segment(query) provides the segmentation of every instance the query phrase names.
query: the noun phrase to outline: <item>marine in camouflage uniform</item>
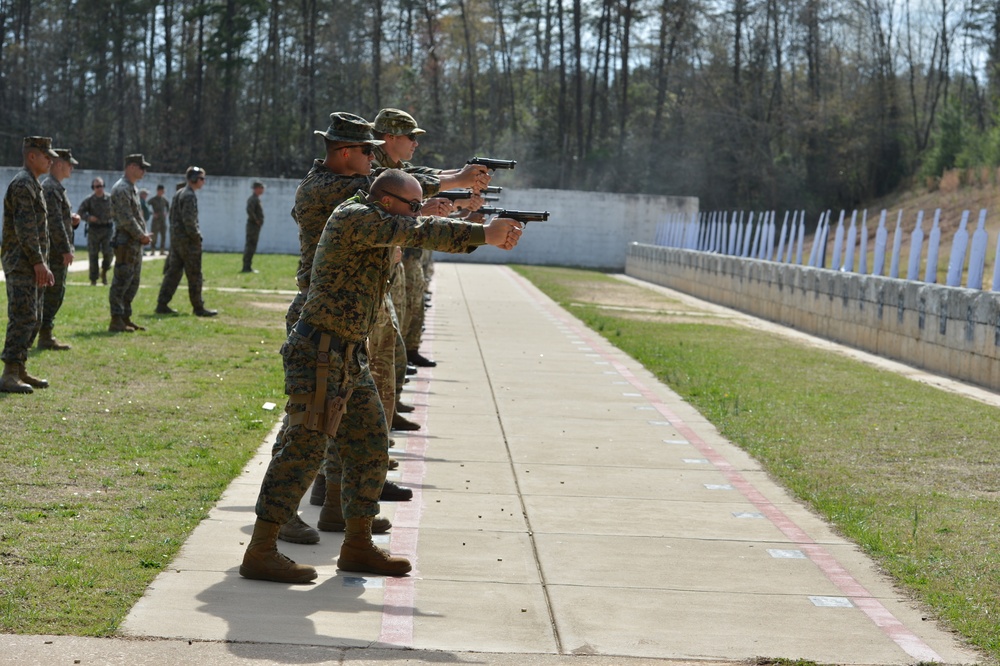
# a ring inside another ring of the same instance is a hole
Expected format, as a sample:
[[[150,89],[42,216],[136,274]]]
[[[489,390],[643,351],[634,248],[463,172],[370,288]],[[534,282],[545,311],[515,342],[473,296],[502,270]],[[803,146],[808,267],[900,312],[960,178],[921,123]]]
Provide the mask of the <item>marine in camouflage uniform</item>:
[[[111,201],[106,191],[103,179],[95,178],[91,186],[94,193],[82,201],[77,211],[85,224],[89,261],[89,277],[91,284],[95,286],[99,276],[103,284],[107,284],[107,272],[111,269],[113,258],[112,248],[113,226],[111,215]]]
[[[161,255],[166,253],[167,216],[169,211],[169,203],[164,195],[165,189],[163,185],[158,185],[156,196],[149,199],[148,204],[152,212],[151,227],[150,232],[152,236],[151,250],[151,254],[156,252],[158,248]]]
[[[330,125],[326,131],[316,130],[314,134],[324,137],[326,152],[325,160],[317,159],[296,190],[292,214],[299,231],[300,253],[296,279],[298,290],[286,313],[286,332],[290,334],[297,321],[308,292],[316,247],[328,219],[338,205],[359,191],[367,191],[371,183],[371,156],[355,150],[362,145],[374,145],[370,123],[357,115],[341,112],[330,113]],[[331,479],[339,480],[341,471],[336,449],[331,447],[322,469],[317,476],[313,493],[317,503],[325,507],[318,526],[325,531],[341,531],[344,527],[339,501],[339,483],[331,483],[328,488],[325,482],[328,473]],[[319,541],[319,532],[305,524],[296,513],[280,530],[280,539],[296,543],[314,543]],[[286,424],[282,425],[276,438],[272,453],[276,454],[282,446]],[[384,532],[392,527],[388,520],[380,517],[377,528]]]
[[[65,297],[68,267],[72,263],[74,254],[74,231],[80,220],[79,216],[74,214],[65,189],[61,181],[69,177],[78,163],[68,149],[54,149],[59,157],[54,163],[49,175],[42,183],[47,209],[47,229],[49,237],[49,250],[48,263],[54,277],[54,284],[43,291],[42,315],[38,339],[39,349],[67,350],[71,347],[56,340],[52,334],[57,313],[60,309]]]
[[[0,379],[0,392],[31,393],[34,388],[46,388],[49,382],[28,375],[25,368],[28,352],[37,333],[41,316],[42,290],[54,283],[53,276],[46,263],[49,247],[45,197],[37,177],[49,171],[53,159],[59,156],[51,149],[51,139],[47,137],[25,137],[22,148],[24,168],[17,173],[9,184],[3,202],[3,223],[0,241],[0,264],[4,270],[8,317],[4,347],[0,356],[4,363],[4,371]]]
[[[376,152],[375,164],[382,167],[399,168],[409,173],[433,176],[439,179],[441,189],[462,188],[472,188],[477,191],[489,184],[490,177],[486,168],[476,165],[467,165],[461,169],[443,170],[429,167],[415,166],[408,161],[419,144],[418,139],[427,132],[419,127],[414,118],[403,110],[392,108],[381,109],[374,122],[375,135],[386,142]],[[424,323],[424,295],[428,284],[424,269],[425,259],[429,259],[429,252],[418,248],[405,248],[403,258],[406,281],[406,302],[403,307],[406,315],[400,318],[401,332],[406,350],[406,357],[409,362],[422,367],[432,367],[437,364],[422,355],[419,351]]]
[[[343,467],[341,495],[346,531],[338,562],[339,569],[401,576],[411,570],[407,559],[392,557],[372,543],[371,523],[378,510],[378,499],[387,469],[388,430],[383,409],[371,377],[364,342],[371,333],[386,292],[394,245],[417,246],[462,253],[486,242],[510,249],[517,241],[521,226],[510,220],[494,220],[488,227],[438,217],[413,217],[409,201],[420,207],[421,187],[412,176],[391,169],[373,182],[371,197],[361,193],[338,206],[326,224],[317,247],[309,290],[298,321],[282,348],[289,422],[282,448],[274,455],[264,476],[256,507],[257,521],[239,573],[246,577],[290,583],[308,582],[317,576],[314,568],[296,564],[276,551],[277,530],[292,516],[327,445],[331,429]],[[345,408],[338,426],[327,419],[338,410],[340,400]]]
[[[145,329],[131,320],[132,303],[137,293],[141,280],[143,247],[151,241],[151,236],[147,233],[138,193],[135,183],[142,178],[150,166],[141,154],[131,154],[125,158],[125,173],[112,188],[111,199],[112,217],[115,225],[113,245],[115,256],[114,272],[109,297],[111,320],[108,330],[112,332],[131,332]]]
[[[189,298],[195,315],[201,317],[216,316],[217,310],[205,308],[202,292],[203,285],[202,262],[202,236],[200,232],[196,192],[205,184],[205,170],[193,165],[186,170],[186,185],[176,193],[170,207],[170,251],[165,265],[163,281],[159,292],[156,310],[156,314],[177,314],[169,305],[183,275],[187,279]]]
[[[256,180],[252,185],[253,192],[247,201],[246,209],[247,215],[245,247],[243,257],[243,265],[242,272],[248,273],[253,272],[252,261],[255,254],[259,239],[260,231],[264,223],[264,215],[262,206],[260,202],[260,197],[264,191],[264,184]]]

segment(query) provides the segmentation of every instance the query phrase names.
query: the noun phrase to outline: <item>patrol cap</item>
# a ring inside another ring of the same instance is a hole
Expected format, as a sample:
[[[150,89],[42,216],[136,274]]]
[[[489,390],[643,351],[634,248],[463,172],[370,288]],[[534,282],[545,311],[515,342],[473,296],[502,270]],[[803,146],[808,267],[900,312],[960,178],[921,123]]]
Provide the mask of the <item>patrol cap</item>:
[[[140,166],[144,169],[147,169],[151,167],[151,164],[145,161],[143,154],[131,154],[125,157],[125,163],[126,167],[131,164],[135,164]]]
[[[206,176],[206,172],[203,168],[196,166],[190,166],[186,169],[185,176],[186,180],[191,182],[195,182],[200,179],[202,179]]]
[[[33,136],[29,136],[23,138],[23,150],[35,149],[40,151],[53,158],[58,158],[59,156],[52,148],[50,137]]]
[[[356,115],[344,112],[330,113],[330,125],[326,131],[315,130],[313,134],[324,136],[328,141],[363,143],[369,143],[375,145],[382,145],[384,141],[374,139],[371,123]]]
[[[259,180],[255,180],[254,182],[253,180],[251,187],[255,189],[256,188],[263,188],[264,184],[260,181]]]
[[[396,135],[419,134],[426,133],[426,131],[418,127],[414,118],[406,112],[399,109],[391,108],[385,108],[379,112],[374,122],[374,130],[379,133]]]
[[[80,163],[73,157],[70,149],[58,148],[53,151],[57,153],[58,157],[65,160],[70,164],[76,166]]]

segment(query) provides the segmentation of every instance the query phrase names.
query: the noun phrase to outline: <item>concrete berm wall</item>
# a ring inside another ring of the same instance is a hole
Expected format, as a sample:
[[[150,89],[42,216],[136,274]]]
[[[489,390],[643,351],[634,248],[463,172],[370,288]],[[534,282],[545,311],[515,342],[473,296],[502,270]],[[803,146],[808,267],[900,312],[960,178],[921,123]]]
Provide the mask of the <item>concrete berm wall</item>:
[[[1000,391],[1000,294],[869,275],[865,275],[634,243],[629,246],[626,274],[787,326],[957,379]]]
[[[850,273],[633,243],[629,247],[625,273],[635,278],[658,284],[816,335],[958,379],[1000,391],[1000,294],[877,276]]]
[[[529,224],[518,247],[510,253],[491,247],[483,247],[468,255],[435,254],[438,260],[472,261],[478,263],[518,263],[585,267],[620,271],[624,269],[627,246],[630,241],[653,242],[657,226],[671,213],[695,213],[698,209],[698,198],[535,189],[517,190],[505,187],[499,207],[520,210],[548,210],[551,214],[550,221]],[[206,252],[242,252],[245,238],[246,204],[254,178],[209,175],[205,186],[198,194],[199,218]],[[262,202],[265,218],[258,245],[258,253],[299,254],[298,230],[290,215],[299,179],[261,178],[266,187]],[[97,175],[105,181],[108,193],[122,173],[78,169],[64,183],[74,211],[91,192],[90,184]],[[148,189],[153,197],[157,184],[164,184],[168,200],[184,175],[149,172],[136,186]],[[18,167],[0,167],[0,183],[4,188],[18,171]],[[78,247],[86,247],[83,228],[77,230],[75,241]],[[494,181],[502,185],[502,173]]]

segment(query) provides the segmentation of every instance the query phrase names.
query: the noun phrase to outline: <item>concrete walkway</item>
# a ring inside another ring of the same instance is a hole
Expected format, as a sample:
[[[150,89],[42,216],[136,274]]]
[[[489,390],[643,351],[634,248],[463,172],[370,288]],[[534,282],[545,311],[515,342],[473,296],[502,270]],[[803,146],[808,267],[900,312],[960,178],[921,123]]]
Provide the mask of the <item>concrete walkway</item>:
[[[424,429],[411,436],[395,435],[401,467],[389,477],[415,490],[412,502],[382,505],[395,526],[381,543],[414,561],[414,574],[398,579],[340,573],[335,567],[341,536],[327,533],[316,547],[282,544],[283,553],[318,567],[321,575],[313,585],[292,586],[241,579],[236,572],[254,519],[252,508],[269,453],[270,439],[127,617],[121,633],[138,640],[0,636],[0,664],[173,664],[408,663],[567,664],[728,663],[759,656],[844,664],[978,663],[980,659],[903,598],[862,553],[775,485],[753,460],[721,437],[701,416],[640,366],[584,327],[506,267],[438,263],[424,352],[440,364],[417,375],[404,396]],[[304,503],[302,517],[314,524],[318,510]]]

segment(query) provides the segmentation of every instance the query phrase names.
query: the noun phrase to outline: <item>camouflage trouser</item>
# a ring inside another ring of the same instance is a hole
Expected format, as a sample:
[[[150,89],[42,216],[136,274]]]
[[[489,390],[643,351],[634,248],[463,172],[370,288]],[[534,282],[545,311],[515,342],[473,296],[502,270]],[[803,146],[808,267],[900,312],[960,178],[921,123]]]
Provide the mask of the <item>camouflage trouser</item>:
[[[4,349],[0,357],[5,362],[26,363],[28,352],[37,334],[41,317],[42,293],[44,288],[37,287],[33,275],[7,274],[5,278],[7,301],[7,311],[8,317]]]
[[[137,242],[130,243],[116,248],[116,259],[113,277],[109,294],[110,314],[130,318],[132,314],[132,303],[137,293],[140,282],[142,267],[142,245]]]
[[[113,234],[113,225],[96,226],[92,224],[87,226],[87,243],[89,259],[89,278],[91,282],[96,282],[99,277],[99,269],[106,271],[112,267],[112,249],[111,242]],[[103,261],[99,262],[99,254],[103,254]]]
[[[255,223],[251,222],[247,222],[246,227],[246,235],[245,246],[243,256],[243,270],[250,270],[252,267],[252,261],[257,249],[261,227]]]
[[[50,329],[54,327],[55,318],[64,300],[66,289],[66,281],[69,268],[64,264],[62,255],[49,257],[50,268],[54,277],[54,285],[43,289],[43,301],[40,328],[45,329]]]
[[[158,219],[154,217],[151,223],[150,233],[152,237],[150,248],[153,251],[165,251],[167,248],[166,242],[167,234],[167,224],[165,220]]]
[[[351,377],[352,394],[335,439],[342,468],[339,472],[327,471],[329,478],[340,478],[342,486],[342,507],[345,518],[376,516],[379,510],[378,500],[386,477],[388,458],[388,430],[383,409],[372,379],[363,345],[359,345],[346,369]],[[300,424],[288,426],[265,474],[256,506],[256,514],[262,520],[282,524],[292,517],[331,441],[324,433],[309,430]],[[286,394],[298,395],[315,391],[317,344],[293,332],[281,350],[284,361]],[[327,385],[328,395],[333,395],[339,390],[345,368],[343,355],[332,354]],[[305,405],[288,403],[285,412],[291,415],[305,410]]]
[[[401,331],[406,349],[410,351],[418,350],[420,344],[424,319],[424,294],[426,286],[423,275],[420,256],[408,259],[405,253],[413,251],[408,247],[404,252],[404,257],[403,261],[406,279],[406,301],[403,309],[405,313]]]
[[[376,387],[386,415],[387,422],[391,422],[395,405],[395,388],[396,380],[395,353],[396,333],[390,312],[391,308],[391,300],[387,294],[377,316],[374,328],[369,338],[369,346],[370,368]]]
[[[203,279],[202,270],[202,251],[200,242],[179,242],[175,239],[173,243],[165,265],[163,281],[158,295],[158,305],[167,306],[175,293],[182,276],[187,278],[189,297],[192,307],[197,311],[204,307],[202,292]]]
[[[286,313],[286,334],[290,334],[292,329],[297,322],[303,306],[305,302],[308,289],[300,290],[293,299]]]
[[[422,266],[425,280],[425,284],[429,285],[432,279],[434,272],[433,250],[424,249],[422,256]]]

